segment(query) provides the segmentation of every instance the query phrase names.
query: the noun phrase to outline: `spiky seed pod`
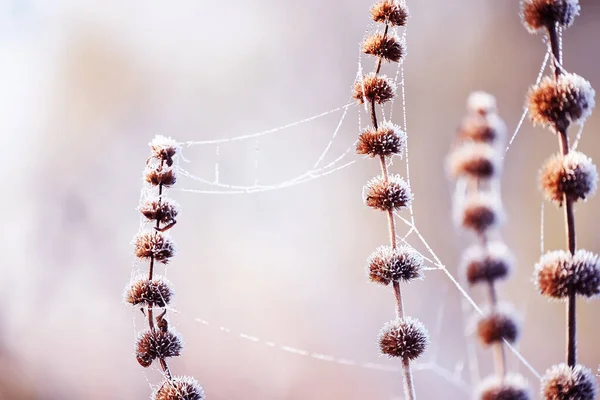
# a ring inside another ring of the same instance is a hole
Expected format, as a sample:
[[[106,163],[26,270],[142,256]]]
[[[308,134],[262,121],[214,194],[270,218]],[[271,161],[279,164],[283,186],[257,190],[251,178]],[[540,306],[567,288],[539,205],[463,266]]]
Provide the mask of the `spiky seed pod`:
[[[179,143],[172,139],[161,135],[157,135],[149,144],[151,148],[153,153],[152,157],[158,160],[164,161],[168,166],[172,166],[173,162],[173,158],[178,151],[179,151],[181,147]]]
[[[553,366],[547,370],[541,381],[541,395],[544,400],[596,400],[597,386],[595,378],[591,370],[581,365],[570,367],[564,363]]]
[[[373,282],[386,285],[394,281],[409,281],[421,277],[421,272],[423,265],[423,258],[414,248],[404,245],[394,249],[388,246],[380,246],[372,254],[367,262],[368,266],[369,277]]]
[[[148,259],[152,257],[156,261],[165,264],[175,255],[175,246],[173,241],[165,233],[154,231],[147,231],[139,234],[134,240],[135,246],[135,256],[141,259]]]
[[[374,101],[375,103],[380,104],[384,103],[394,98],[396,93],[396,86],[391,79],[384,75],[378,75],[374,73],[370,73],[361,80],[356,81],[354,85],[353,98],[356,99],[358,104],[362,104],[365,100],[370,103]]]
[[[502,119],[497,114],[488,114],[486,117],[479,114],[470,114],[463,119],[459,129],[459,137],[464,140],[471,140],[475,142],[482,142],[490,144],[496,143],[504,140],[506,133],[506,127]]]
[[[579,75],[568,73],[564,73],[559,76],[557,81],[555,82],[554,78],[547,76],[537,85],[532,86],[528,94],[528,108],[530,117],[534,123],[540,125],[558,130],[566,130],[570,123],[582,123],[590,116],[595,104],[595,92],[590,83]]]
[[[541,171],[540,178],[541,185],[547,199],[562,206],[565,194],[568,201],[572,201],[583,200],[595,193],[597,189],[598,179],[598,173],[595,165],[590,158],[582,153],[575,151],[571,151],[565,156],[559,154],[555,154],[546,161]]]
[[[367,206],[384,211],[393,211],[408,207],[413,199],[413,195],[406,181],[399,175],[389,175],[387,182],[382,176],[378,176],[369,181],[363,190],[363,198]]]
[[[470,285],[474,285],[483,282],[492,283],[498,280],[507,278],[512,268],[514,258],[510,251],[503,242],[490,242],[484,249],[479,245],[473,245],[463,253],[462,268]]]
[[[495,376],[488,377],[481,383],[478,389],[479,394],[477,399],[484,400],[528,400],[532,399],[531,391],[529,390],[527,382],[519,375],[510,374],[500,379]]]
[[[408,18],[408,10],[405,4],[394,0],[379,0],[371,9],[371,14],[374,21],[381,23],[388,23],[393,26],[405,26]]]
[[[515,317],[513,315],[506,307],[504,307],[491,312],[479,317],[477,324],[477,333],[482,343],[487,346],[506,340],[510,343],[514,343],[518,337],[519,331],[519,327]]]
[[[424,353],[429,343],[429,336],[426,329],[421,322],[414,318],[410,317],[388,322],[380,331],[378,340],[381,353],[391,357],[397,357],[403,359],[414,360]]]
[[[448,162],[448,169],[451,175],[455,178],[462,176],[466,176],[479,179],[489,179],[500,174],[501,168],[500,160],[496,150],[490,145],[485,143],[465,142],[455,149],[450,155]]]
[[[136,358],[142,367],[148,367],[156,359],[162,359],[179,356],[182,349],[182,342],[178,334],[173,331],[151,330],[148,329],[140,333],[137,339],[136,346]]]
[[[369,155],[371,157],[382,156],[401,155],[406,146],[407,136],[398,126],[388,122],[379,125],[377,130],[373,129],[372,127],[365,129],[359,137],[356,147],[356,153],[359,154]]]
[[[167,198],[162,198],[160,199],[152,199],[146,201],[138,207],[139,211],[149,220],[154,221],[158,221],[164,224],[168,224],[174,221],[179,212],[179,205],[175,202]]]
[[[478,234],[482,234],[488,230],[493,228],[500,224],[503,219],[503,210],[497,195],[490,193],[478,193],[469,195],[455,217],[459,225],[465,228],[473,231]]]
[[[384,60],[395,62],[397,62],[405,55],[405,43],[398,38],[397,35],[389,33],[385,35],[382,33],[376,33],[366,38],[362,45],[362,49],[365,54],[371,55],[376,57],[380,57]]]
[[[576,252],[574,256],[567,252],[561,250],[549,252],[542,256],[540,260],[536,265],[534,274],[536,286],[542,295],[558,299],[564,299],[573,291],[577,294],[588,298],[600,294],[600,261],[597,255],[582,249]]]
[[[146,277],[140,276],[134,279],[130,284],[125,295],[125,301],[135,306],[164,307],[170,302],[173,292],[171,285],[165,278],[156,275],[152,280],[148,280]]]
[[[171,380],[165,380],[157,390],[152,394],[152,400],[205,400],[205,392],[198,382],[193,377],[176,377]]]
[[[160,168],[156,166],[148,166],[145,171],[145,181],[153,186],[157,186],[161,185],[165,187],[170,187],[176,183],[176,175],[174,170],[170,167],[164,167]]]
[[[497,108],[496,101],[495,97],[485,92],[481,91],[475,91],[470,94],[467,100],[467,108],[470,112],[478,114],[484,116],[488,114],[492,114],[497,112]]]
[[[534,33],[553,27],[557,23],[562,27],[567,27],[571,26],[576,16],[578,16],[580,11],[579,0],[521,0],[521,17],[524,25],[530,33]]]

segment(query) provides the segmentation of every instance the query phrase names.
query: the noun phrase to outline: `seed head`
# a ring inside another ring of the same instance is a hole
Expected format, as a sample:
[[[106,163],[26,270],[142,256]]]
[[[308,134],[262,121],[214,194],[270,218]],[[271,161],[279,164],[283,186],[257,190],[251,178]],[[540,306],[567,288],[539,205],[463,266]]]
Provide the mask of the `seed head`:
[[[136,345],[136,357],[139,363],[144,367],[150,366],[155,359],[163,359],[180,355],[182,348],[182,342],[178,334],[171,330],[167,331],[157,330],[151,330],[147,329],[139,334]]]
[[[363,198],[367,206],[384,211],[393,211],[409,207],[413,197],[413,195],[406,181],[398,175],[389,175],[387,182],[382,176],[378,176],[369,181],[363,190]]]
[[[469,195],[457,214],[456,219],[459,225],[471,230],[478,234],[482,234],[488,230],[493,228],[500,224],[503,218],[503,212],[502,207],[498,198],[495,194],[489,193],[478,193]]]
[[[147,231],[139,234],[135,239],[135,256],[142,259],[147,259],[152,258],[156,261],[166,264],[175,254],[175,246],[171,239],[164,233],[156,231]]]
[[[157,390],[152,394],[152,400],[205,400],[205,392],[198,382],[193,377],[176,377],[171,380],[165,380]]]
[[[464,118],[459,129],[459,137],[464,140],[471,140],[475,142],[483,142],[491,144],[504,140],[506,133],[506,127],[502,119],[496,114],[489,114],[485,116],[478,114],[471,114]]]
[[[405,26],[408,18],[408,10],[405,4],[394,0],[379,0],[371,9],[371,14],[374,21],[382,23],[388,23],[393,26]]]
[[[429,343],[429,338],[428,333],[423,324],[416,319],[411,317],[407,317],[400,320],[389,321],[381,330],[378,339],[381,353],[391,357],[397,357],[403,359],[414,360],[423,354]]]
[[[161,185],[166,187],[170,187],[176,183],[176,175],[174,170],[170,167],[162,167],[154,165],[154,166],[151,165],[146,168],[145,173],[145,181],[153,186],[157,186]]]
[[[479,388],[479,400],[532,400],[531,392],[528,387],[527,383],[520,375],[510,374],[505,376],[502,380],[495,376],[490,376],[482,382]]]
[[[551,77],[547,76],[537,85],[533,86],[530,90],[528,96],[528,108],[530,117],[534,123],[561,131],[566,130],[570,123],[582,123],[590,116],[595,104],[595,92],[590,83],[579,75],[568,73],[564,73],[559,76],[557,82]]]
[[[595,378],[591,370],[581,365],[570,367],[566,364],[562,363],[554,366],[547,370],[541,382],[541,395],[544,400],[596,400],[597,386]]]
[[[394,249],[388,246],[381,246],[372,254],[367,262],[368,265],[369,277],[372,281],[383,285],[387,285],[391,282],[404,281],[409,281],[421,277],[421,272],[423,265],[423,258],[416,250],[409,246],[405,245]]]
[[[371,55],[376,57],[380,57],[384,60],[397,62],[405,55],[405,43],[396,36],[398,35],[389,33],[384,36],[382,33],[376,33],[366,38],[362,45],[362,49],[365,54]]]
[[[178,151],[179,151],[181,147],[179,143],[169,137],[166,137],[161,135],[157,135],[149,144],[151,148],[152,152],[152,157],[158,160],[163,161],[169,166],[172,166],[173,162],[173,158]]]
[[[557,23],[563,27],[567,27],[571,26],[575,18],[580,12],[579,0],[521,0],[521,17],[524,25],[530,33],[534,33],[553,27]]]
[[[173,291],[169,282],[163,277],[157,276],[150,280],[142,276],[137,276],[130,284],[125,295],[125,301],[135,306],[164,307],[169,303],[173,295]]]
[[[477,325],[477,333],[483,344],[489,346],[489,345],[507,340],[509,343],[513,343],[517,340],[519,332],[519,327],[517,322],[511,311],[507,308],[503,307],[479,317]]]
[[[497,110],[496,100],[494,96],[482,91],[475,91],[470,94],[467,100],[467,108],[471,113],[475,113],[484,116],[490,114],[495,114]]]
[[[491,242],[484,248],[478,245],[474,245],[467,249],[463,255],[463,268],[470,286],[482,282],[492,283],[498,280],[507,278],[512,268],[514,258],[507,247],[501,242]]]
[[[401,155],[406,145],[407,136],[397,125],[387,122],[380,125],[377,130],[370,128],[365,129],[359,137],[356,147],[356,153],[359,154],[369,155],[371,157],[382,156],[386,157],[396,154]]]
[[[374,101],[375,103],[380,104],[384,103],[394,98],[396,93],[396,85],[386,75],[377,75],[374,73],[370,73],[361,80],[356,81],[354,85],[353,98],[356,99],[358,104],[362,104],[365,100],[370,103]]]
[[[536,264],[534,274],[536,285],[541,294],[550,297],[558,299],[562,299],[566,297],[573,291],[577,294],[588,298],[600,294],[600,261],[597,255],[582,249],[576,252],[573,257],[567,252],[560,250],[547,253],[541,257],[540,261]]]
[[[452,152],[448,160],[448,169],[450,173],[455,179],[464,176],[481,179],[489,179],[500,174],[501,168],[500,160],[496,151],[491,145],[485,143],[465,142]]]
[[[138,207],[139,211],[149,220],[154,221],[158,221],[164,224],[168,224],[174,221],[179,211],[179,205],[175,202],[167,198],[162,198],[160,199],[154,199],[146,201]]]
[[[541,185],[547,199],[558,204],[559,206],[563,203],[565,194],[568,201],[572,201],[583,200],[592,195],[596,192],[598,181],[598,173],[595,165],[590,158],[582,153],[575,151],[571,151],[565,156],[556,154],[549,158],[545,163],[541,171],[540,177]]]

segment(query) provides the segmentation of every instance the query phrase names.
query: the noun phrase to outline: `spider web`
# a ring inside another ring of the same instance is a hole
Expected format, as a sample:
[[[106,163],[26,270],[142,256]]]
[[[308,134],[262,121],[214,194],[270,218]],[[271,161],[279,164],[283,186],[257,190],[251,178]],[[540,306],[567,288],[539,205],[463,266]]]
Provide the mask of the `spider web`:
[[[342,105],[309,117],[268,130],[224,138],[182,142],[182,156],[183,162],[176,165],[179,176],[187,178],[191,185],[184,188],[174,188],[180,191],[204,195],[230,195],[251,194],[284,189],[312,181],[348,168],[358,161],[354,155],[355,141],[343,151],[330,155],[351,110],[357,110],[359,132],[362,127],[360,110],[354,102],[348,102]],[[326,145],[306,171],[286,179],[268,184],[259,184],[257,175],[260,167],[260,141],[271,137],[283,135],[292,128],[300,126],[333,115],[339,116]],[[359,368],[380,371],[384,373],[400,373],[401,367],[366,361],[300,348],[283,343],[277,343],[266,338],[256,336],[248,331],[238,331],[194,315],[190,315],[174,308],[167,308],[170,312],[187,316],[205,327],[217,330],[223,334],[237,337],[241,340],[280,350],[287,353],[349,368]],[[399,241],[408,244],[409,239],[414,237],[426,250],[419,253],[429,265],[425,268],[426,273],[440,272],[449,280],[450,286],[455,288],[461,297],[464,314],[471,309],[482,315],[482,310],[440,259],[421,233],[417,227],[412,205],[407,218],[394,212],[395,218],[406,226],[407,230],[403,235],[396,235]],[[236,142],[253,142],[251,149],[254,153],[254,171],[256,175],[253,184],[244,184],[229,182],[222,179],[219,162],[223,147]],[[471,376],[470,381],[474,383],[479,381],[477,358],[472,340],[468,339],[466,360],[461,360],[455,364],[452,370],[437,364],[437,351],[429,356],[430,360],[413,364],[414,371],[427,371],[436,375],[465,393],[470,393],[471,387],[462,377],[465,366],[469,368]],[[197,176],[181,165],[191,163],[185,157],[188,148],[199,147],[215,154],[216,160],[213,170],[204,176]],[[399,85],[402,105],[402,127],[408,135],[406,98],[403,61],[400,61],[393,80]],[[540,380],[540,374],[520,353],[515,347],[506,342],[506,344],[521,365],[527,369],[536,379]],[[527,109],[525,108],[504,152],[505,157],[519,132],[527,115]],[[435,325],[431,331],[440,336],[445,303],[443,300]],[[407,144],[404,155],[405,177],[410,186],[410,178],[409,148]],[[539,83],[548,64],[551,52],[547,51],[535,83]],[[541,233],[540,246],[543,253],[544,241],[544,206],[542,202],[541,215]],[[362,58],[359,51],[357,79],[363,77]],[[393,117],[393,100],[387,113],[389,120]],[[576,137],[575,148],[581,137],[582,126]],[[406,40],[406,29],[402,36]],[[157,366],[156,371],[163,373]],[[142,198],[148,193],[142,192]],[[333,159],[326,163],[327,158]]]

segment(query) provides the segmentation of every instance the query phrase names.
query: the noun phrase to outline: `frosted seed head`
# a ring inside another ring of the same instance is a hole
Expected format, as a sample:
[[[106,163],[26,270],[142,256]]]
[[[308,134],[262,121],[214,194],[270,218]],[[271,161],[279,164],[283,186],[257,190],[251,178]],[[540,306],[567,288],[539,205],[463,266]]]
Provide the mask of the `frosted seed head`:
[[[161,167],[157,165],[148,165],[144,173],[144,178],[146,182],[153,186],[157,186],[161,185],[165,187],[170,187],[175,184],[177,179],[175,171],[170,167]]]
[[[554,155],[546,161],[541,171],[540,180],[542,188],[547,199],[559,205],[563,204],[565,194],[569,201],[584,200],[595,193],[597,189],[598,179],[598,173],[595,165],[590,158],[582,153],[575,151],[571,151],[566,156],[560,155]]]
[[[464,118],[459,129],[459,137],[464,140],[471,140],[475,142],[482,142],[490,144],[496,143],[504,140],[506,136],[506,127],[502,119],[496,114],[489,114],[485,116],[477,114],[470,114]]]
[[[161,307],[168,305],[173,295],[173,291],[170,283],[163,277],[157,276],[150,280],[145,277],[140,275],[132,280],[125,294],[125,301],[130,304],[136,306]]]
[[[174,221],[179,212],[179,204],[170,199],[164,197],[160,199],[153,199],[145,201],[137,208],[149,221],[157,221],[164,224],[168,224]]]
[[[560,75],[557,81],[547,75],[538,85],[533,85],[529,91],[527,105],[531,120],[536,124],[561,131],[567,129],[570,123],[582,123],[590,116],[595,104],[595,91],[587,80],[576,74],[566,73]]]
[[[512,344],[517,340],[519,332],[519,326],[515,317],[511,309],[505,305],[493,311],[489,312],[482,316],[478,316],[477,329],[477,333],[482,343],[487,346],[506,340]]]
[[[387,122],[380,125],[377,130],[370,128],[365,129],[359,137],[356,147],[356,153],[359,154],[369,155],[371,157],[382,156],[401,155],[405,148],[407,139],[405,134],[397,125]]]
[[[505,279],[509,276],[514,260],[510,250],[501,242],[491,242],[484,248],[478,245],[473,245],[463,253],[462,268],[470,285],[474,285],[480,283],[492,283],[498,280]]]
[[[458,224],[464,228],[471,230],[478,234],[482,234],[489,230],[498,226],[504,218],[502,206],[497,195],[490,193],[475,193],[467,197],[467,198],[458,210],[457,214],[455,218]]]
[[[388,246],[381,246],[372,254],[367,262],[368,266],[368,271],[370,280],[383,285],[387,285],[391,282],[403,281],[407,282],[421,277],[421,273],[423,265],[423,258],[416,250],[409,246],[404,245],[394,249]]]
[[[396,94],[396,86],[391,79],[384,75],[378,75],[374,73],[370,73],[354,83],[353,98],[356,99],[358,104],[362,104],[365,100],[370,103],[374,101],[375,103],[380,104],[384,103],[394,98]]]
[[[542,30],[552,27],[557,24],[563,27],[567,27],[571,26],[575,18],[580,12],[579,0],[521,0],[521,16],[523,24],[530,33],[536,33]]]
[[[168,235],[164,233],[155,231],[149,231],[138,234],[134,240],[135,251],[135,256],[141,259],[147,259],[152,258],[156,261],[166,264],[175,254],[175,245]]]
[[[497,111],[496,99],[492,95],[482,91],[475,91],[470,94],[467,100],[467,108],[469,112],[479,114],[483,116],[490,114],[496,113]]]
[[[519,375],[514,374],[510,374],[505,376],[502,380],[495,376],[491,376],[485,379],[480,385],[478,389],[479,394],[477,399],[484,400],[532,400],[532,395],[527,383],[524,378]]]
[[[362,49],[365,54],[371,55],[376,57],[380,57],[384,60],[394,62],[398,62],[405,54],[405,50],[406,46],[404,41],[398,38],[396,34],[387,33],[384,37],[383,33],[376,33],[366,38],[362,45]]]
[[[536,285],[541,294],[556,299],[564,299],[572,292],[584,297],[590,298],[600,294],[600,261],[598,255],[582,249],[579,249],[572,257],[569,252],[561,251],[553,251],[548,253],[541,257],[540,261],[536,264],[534,273]]]
[[[600,260],[597,254],[588,251],[581,248],[580,250],[576,251],[571,260],[573,270],[576,278],[573,284],[573,290],[579,295],[587,298],[591,298],[600,295]]]
[[[172,166],[173,162],[173,157],[181,150],[181,145],[177,142],[169,137],[166,137],[161,135],[157,135],[149,144],[151,148],[152,152],[152,157],[160,161],[164,161],[167,166]]]
[[[205,392],[198,382],[193,377],[176,377],[171,380],[165,380],[157,390],[152,394],[152,400],[205,400]]]
[[[581,365],[570,367],[566,364],[562,363],[554,366],[547,370],[541,381],[541,395],[544,400],[596,400],[597,386],[595,378],[591,370]]]
[[[363,190],[363,198],[366,205],[373,208],[383,211],[394,211],[409,207],[413,197],[413,195],[406,181],[398,175],[389,175],[387,182],[382,176],[378,176],[369,181]]]
[[[454,179],[464,176],[481,179],[488,179],[498,176],[501,171],[501,166],[500,159],[495,149],[490,145],[485,143],[465,142],[454,150],[450,155],[447,163],[449,172]]]
[[[378,340],[381,353],[386,355],[391,358],[397,357],[403,359],[414,360],[423,354],[429,343],[429,335],[423,324],[416,319],[411,317],[407,317],[402,319],[388,322],[380,331]]]
[[[175,332],[171,330],[167,331],[155,330],[150,330],[148,329],[141,332],[138,337],[136,343],[136,358],[143,367],[149,367],[155,359],[163,359],[180,355],[182,348],[182,342],[179,335]]]
[[[405,3],[394,0],[379,0],[371,9],[371,14],[374,21],[381,23],[388,23],[393,26],[405,26],[408,18],[408,9]]]

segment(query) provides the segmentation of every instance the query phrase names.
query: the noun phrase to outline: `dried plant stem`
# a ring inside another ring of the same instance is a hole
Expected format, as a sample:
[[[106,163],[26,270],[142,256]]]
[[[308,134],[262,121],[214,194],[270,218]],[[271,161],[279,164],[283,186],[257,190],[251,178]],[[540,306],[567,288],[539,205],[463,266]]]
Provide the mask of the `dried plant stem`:
[[[566,332],[566,354],[567,364],[572,367],[576,365],[576,295],[574,291],[571,291],[567,299],[566,308],[566,317],[567,321]],[[573,205],[573,201],[565,195],[563,200],[564,206],[565,226],[567,241],[567,246],[571,255],[574,255],[576,250],[576,234]],[[548,35],[553,56],[554,62],[554,78],[557,81],[563,72],[561,64],[559,38],[555,26],[548,26]],[[565,156],[569,153],[570,149],[567,131],[568,126],[559,126],[557,129],[561,154]]]

